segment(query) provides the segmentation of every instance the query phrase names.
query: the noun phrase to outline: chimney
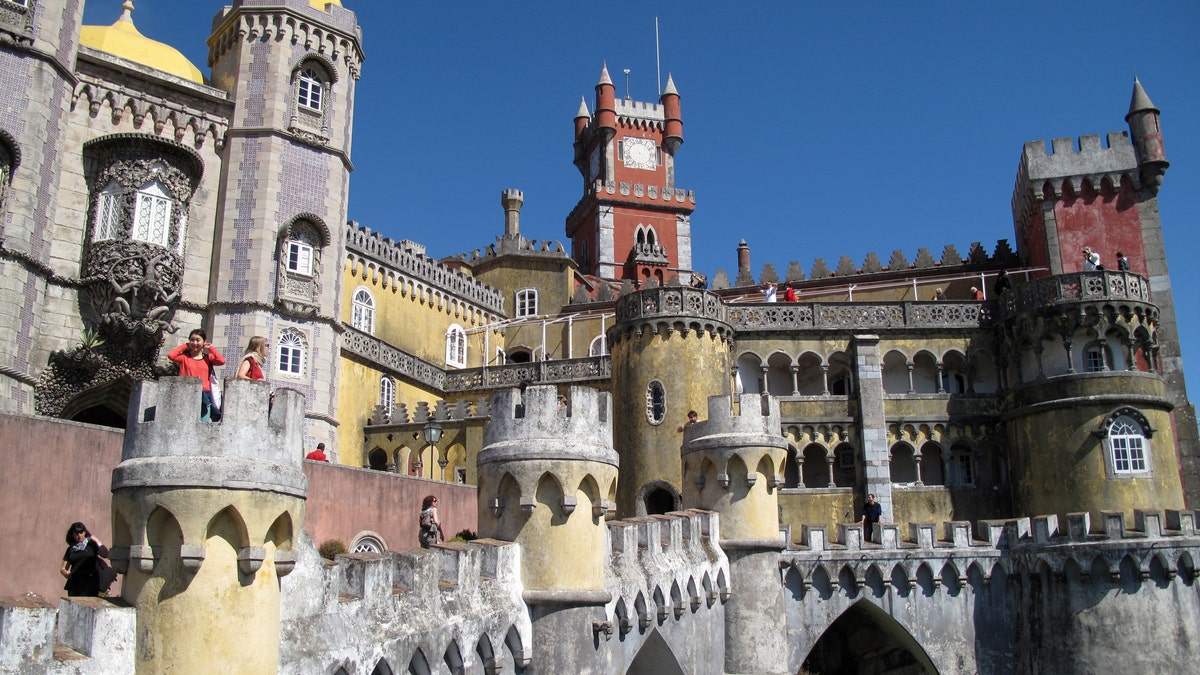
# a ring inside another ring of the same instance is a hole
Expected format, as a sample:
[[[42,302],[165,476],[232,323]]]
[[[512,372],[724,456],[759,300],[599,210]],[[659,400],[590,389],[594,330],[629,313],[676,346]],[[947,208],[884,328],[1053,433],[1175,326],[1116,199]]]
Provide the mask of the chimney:
[[[515,238],[519,236],[519,216],[523,203],[523,192],[518,189],[507,189],[502,192],[501,203],[505,211],[505,238]]]

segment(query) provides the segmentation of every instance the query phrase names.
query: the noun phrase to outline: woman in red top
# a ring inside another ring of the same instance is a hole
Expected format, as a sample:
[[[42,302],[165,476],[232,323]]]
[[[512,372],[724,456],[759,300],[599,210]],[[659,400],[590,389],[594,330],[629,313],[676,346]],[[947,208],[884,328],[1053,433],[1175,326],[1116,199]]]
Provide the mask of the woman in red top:
[[[188,341],[172,350],[168,355],[168,359],[179,365],[180,376],[190,376],[200,378],[202,386],[201,419],[207,421],[220,418],[220,412],[215,403],[211,389],[212,367],[224,365],[226,360],[207,339],[205,331],[196,328],[189,335]]]
[[[268,346],[267,338],[262,336],[253,336],[250,340],[236,374],[237,379],[244,379],[261,381],[265,379],[261,366],[266,362]]]

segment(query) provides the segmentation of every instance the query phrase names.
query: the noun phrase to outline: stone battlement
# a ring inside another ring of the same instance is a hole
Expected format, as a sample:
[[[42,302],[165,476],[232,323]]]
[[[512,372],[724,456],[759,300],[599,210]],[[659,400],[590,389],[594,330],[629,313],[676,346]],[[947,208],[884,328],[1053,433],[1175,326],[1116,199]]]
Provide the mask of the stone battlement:
[[[138,381],[133,387],[121,463],[113,472],[113,489],[151,485],[182,487],[214,487],[236,489],[266,489],[304,496],[307,482],[301,469],[304,422],[304,397],[292,389],[277,389],[272,406],[270,389],[265,383],[230,379],[225,382],[224,418],[219,422],[203,422],[199,416],[201,381],[193,377],[167,377],[157,381]]]
[[[534,385],[523,388],[502,389],[493,394],[489,411],[491,420],[484,428],[484,449],[479,456],[479,462],[484,464],[494,447],[514,445],[525,448],[525,452],[537,454],[544,443],[530,445],[529,441],[550,441],[549,446],[571,448],[588,446],[605,449],[615,457],[612,447],[612,394],[587,387],[570,386],[566,401],[560,401],[555,385]]]
[[[486,310],[497,313],[503,313],[504,298],[498,290],[411,249],[402,247],[395,241],[356,223],[351,222],[346,229],[346,248],[348,252],[360,254],[364,259],[356,262],[363,266],[362,275],[367,274],[367,268],[373,268],[376,274],[383,273],[389,281],[386,286],[397,287],[406,279],[420,285],[427,285],[476,303]]]
[[[734,411],[730,396],[709,396],[708,401],[707,418],[684,428],[684,455],[729,445],[743,446],[747,444],[774,446],[787,443],[778,432],[781,427],[778,397],[755,394],[743,394],[738,397],[738,410]],[[734,442],[731,436],[742,437]]]
[[[718,513],[693,509],[688,511],[608,522],[612,564],[606,570],[605,587],[613,596],[605,612],[622,637],[636,626],[642,629],[709,608],[729,597],[729,561],[717,544],[719,537]]]

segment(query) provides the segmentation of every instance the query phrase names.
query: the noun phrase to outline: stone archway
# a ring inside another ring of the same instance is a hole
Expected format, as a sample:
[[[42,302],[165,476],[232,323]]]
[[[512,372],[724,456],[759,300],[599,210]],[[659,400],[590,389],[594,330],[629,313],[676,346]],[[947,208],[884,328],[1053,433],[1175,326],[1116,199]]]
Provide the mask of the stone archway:
[[[658,631],[654,630],[647,637],[627,670],[625,675],[683,675],[683,671],[671,649]]]
[[[861,600],[849,608],[830,625],[815,643],[805,659],[801,672],[817,675],[844,674],[850,675],[882,673],[909,675],[936,675],[937,671],[927,653],[904,627],[884,611],[867,601]]]

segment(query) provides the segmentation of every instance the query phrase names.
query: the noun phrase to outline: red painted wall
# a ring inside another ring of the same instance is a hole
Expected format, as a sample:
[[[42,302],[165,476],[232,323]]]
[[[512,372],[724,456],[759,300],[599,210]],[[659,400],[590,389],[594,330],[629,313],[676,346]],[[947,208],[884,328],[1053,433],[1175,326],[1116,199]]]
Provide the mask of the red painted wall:
[[[13,596],[34,592],[52,601],[65,595],[59,569],[65,546],[65,533],[72,521],[83,521],[104,544],[111,544],[111,473],[122,457],[123,431],[103,427],[35,417],[0,414],[0,514],[0,595]],[[303,469],[310,479],[304,527],[316,545],[335,537],[349,546],[355,534],[368,529],[381,535],[390,549],[401,550],[417,547],[417,516],[423,496],[431,493],[439,497],[439,515],[448,539],[463,528],[477,531],[476,487],[305,460]]]
[[[1101,262],[1108,270],[1116,270],[1116,253],[1121,250],[1130,260],[1132,272],[1147,275],[1140,220],[1133,197],[1127,189],[1115,194],[1097,195],[1087,190],[1080,196],[1065,196],[1055,205],[1062,269],[1068,273],[1082,270],[1082,248],[1089,246],[1101,256]]]

